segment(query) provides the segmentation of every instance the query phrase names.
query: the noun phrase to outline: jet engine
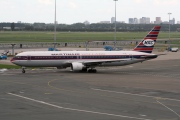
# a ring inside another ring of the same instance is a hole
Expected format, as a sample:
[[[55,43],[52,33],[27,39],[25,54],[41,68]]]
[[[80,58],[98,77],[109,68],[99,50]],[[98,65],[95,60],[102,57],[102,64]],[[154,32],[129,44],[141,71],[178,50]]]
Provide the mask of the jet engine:
[[[72,63],[71,68],[73,71],[77,71],[82,70],[86,67],[81,63],[76,62]]]

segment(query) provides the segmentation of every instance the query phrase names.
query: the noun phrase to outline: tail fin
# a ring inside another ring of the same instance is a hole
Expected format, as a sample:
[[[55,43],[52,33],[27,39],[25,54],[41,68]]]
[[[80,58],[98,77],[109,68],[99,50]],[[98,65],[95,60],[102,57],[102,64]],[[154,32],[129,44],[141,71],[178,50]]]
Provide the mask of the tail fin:
[[[155,26],[148,34],[137,46],[133,49],[133,51],[137,51],[141,52],[152,53],[152,51],[154,47],[155,43],[159,33],[161,26]]]

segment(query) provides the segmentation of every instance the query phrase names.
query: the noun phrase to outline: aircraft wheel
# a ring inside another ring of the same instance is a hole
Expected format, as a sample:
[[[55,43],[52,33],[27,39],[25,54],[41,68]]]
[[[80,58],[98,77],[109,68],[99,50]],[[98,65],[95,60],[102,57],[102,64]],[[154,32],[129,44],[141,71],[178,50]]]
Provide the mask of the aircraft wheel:
[[[94,68],[93,73],[96,73],[98,71],[95,69]]]
[[[22,69],[22,73],[25,73],[25,69]]]
[[[83,69],[82,68],[82,72],[87,72],[87,68]]]
[[[88,72],[91,73],[92,71],[92,69],[89,69]]]
[[[98,71],[95,69],[89,69],[88,72],[91,73],[96,73]]]

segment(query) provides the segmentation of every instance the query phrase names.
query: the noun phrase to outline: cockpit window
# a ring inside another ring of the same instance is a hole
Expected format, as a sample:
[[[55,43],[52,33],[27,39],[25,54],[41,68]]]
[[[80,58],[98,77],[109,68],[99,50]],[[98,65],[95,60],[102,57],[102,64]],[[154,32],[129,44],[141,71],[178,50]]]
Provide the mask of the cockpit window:
[[[15,56],[14,59],[21,59],[21,56]]]

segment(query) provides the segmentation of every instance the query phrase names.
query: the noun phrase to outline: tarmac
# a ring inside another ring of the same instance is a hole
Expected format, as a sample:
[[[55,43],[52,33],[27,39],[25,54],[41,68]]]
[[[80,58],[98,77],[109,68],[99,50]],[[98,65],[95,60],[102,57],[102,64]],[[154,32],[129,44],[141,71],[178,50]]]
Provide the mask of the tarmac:
[[[14,70],[0,69],[0,120],[134,120],[180,120],[180,52],[175,53],[169,52],[167,55],[159,56],[157,59],[140,63],[119,67],[97,68],[97,73],[89,73],[73,72],[68,69],[56,70],[58,69],[27,69],[25,74],[21,74],[21,69]]]

